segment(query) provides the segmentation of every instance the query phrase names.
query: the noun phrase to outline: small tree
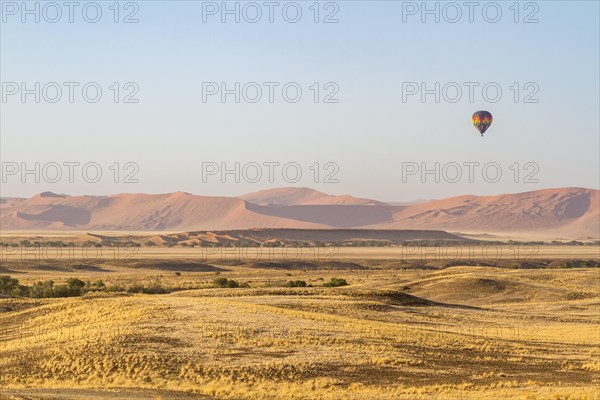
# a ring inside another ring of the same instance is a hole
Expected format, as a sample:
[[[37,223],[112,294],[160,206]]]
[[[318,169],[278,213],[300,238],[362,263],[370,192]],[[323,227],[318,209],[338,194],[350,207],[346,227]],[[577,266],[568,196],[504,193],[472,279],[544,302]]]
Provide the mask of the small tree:
[[[18,279],[12,278],[10,276],[6,275],[0,275],[0,293],[3,294],[12,294],[15,289],[19,287],[19,283]]]

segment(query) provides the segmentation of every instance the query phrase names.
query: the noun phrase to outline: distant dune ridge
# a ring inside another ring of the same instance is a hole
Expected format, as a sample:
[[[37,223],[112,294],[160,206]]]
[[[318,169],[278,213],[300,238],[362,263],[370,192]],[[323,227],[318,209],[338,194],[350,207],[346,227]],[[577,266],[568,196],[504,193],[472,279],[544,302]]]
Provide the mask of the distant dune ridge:
[[[472,232],[519,233],[542,232],[568,238],[600,238],[600,190],[577,188],[546,189],[521,193],[490,196],[462,196],[403,205],[393,205],[369,199],[358,198],[348,195],[334,196],[306,188],[277,188],[234,197],[200,196],[182,192],[155,195],[143,194],[122,194],[107,196],[68,196],[45,192],[28,199],[6,198],[0,202],[0,222],[3,230],[167,231],[248,229],[253,228],[335,229],[430,229]]]
[[[271,205],[281,205],[285,206],[300,205],[387,205],[386,203],[364,198],[358,198],[348,195],[329,195],[319,191],[307,188],[275,188],[277,189],[264,190],[244,195],[239,197],[240,198],[254,204],[266,206]]]

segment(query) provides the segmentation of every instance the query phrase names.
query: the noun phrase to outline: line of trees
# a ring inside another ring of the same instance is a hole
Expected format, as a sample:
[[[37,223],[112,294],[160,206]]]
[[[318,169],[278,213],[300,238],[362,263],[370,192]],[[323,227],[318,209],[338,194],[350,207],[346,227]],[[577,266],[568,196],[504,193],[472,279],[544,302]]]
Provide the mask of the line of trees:
[[[40,281],[30,285],[24,285],[20,283],[18,279],[5,275],[0,275],[0,295],[8,296],[38,298],[52,298],[75,297],[83,295],[90,292],[109,292],[116,293],[121,292],[125,293],[166,294],[181,289],[165,287],[157,280],[146,285],[139,283],[133,283],[127,287],[117,286],[106,286],[102,280],[94,282],[85,282],[76,278],[70,278],[63,284],[56,284],[53,280]]]
[[[38,298],[67,297],[75,297],[83,294],[86,283],[76,278],[69,278],[65,284],[56,284],[51,280],[37,282],[30,286],[26,285],[20,284],[19,280],[6,275],[0,275],[0,294],[5,295]]]

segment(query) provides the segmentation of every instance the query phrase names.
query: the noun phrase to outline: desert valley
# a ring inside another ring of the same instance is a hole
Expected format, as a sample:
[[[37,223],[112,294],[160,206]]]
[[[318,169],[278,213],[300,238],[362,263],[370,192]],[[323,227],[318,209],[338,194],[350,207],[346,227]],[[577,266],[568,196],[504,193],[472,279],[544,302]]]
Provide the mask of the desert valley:
[[[485,197],[468,196],[401,206],[348,196],[330,196],[313,190],[288,188],[255,193],[237,198],[207,197],[181,193],[161,195],[69,196],[46,193],[27,199],[2,199],[0,274],[0,398],[13,399],[434,399],[600,399],[600,277],[598,191],[574,188]]]

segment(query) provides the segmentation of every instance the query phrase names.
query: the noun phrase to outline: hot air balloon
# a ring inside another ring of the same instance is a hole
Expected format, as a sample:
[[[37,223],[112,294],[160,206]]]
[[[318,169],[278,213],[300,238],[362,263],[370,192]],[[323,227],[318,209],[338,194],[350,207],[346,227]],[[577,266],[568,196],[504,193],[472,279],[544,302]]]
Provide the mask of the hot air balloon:
[[[487,111],[476,111],[472,116],[472,122],[476,129],[480,132],[482,137],[484,133],[489,127],[492,123],[493,119],[492,114]]]

